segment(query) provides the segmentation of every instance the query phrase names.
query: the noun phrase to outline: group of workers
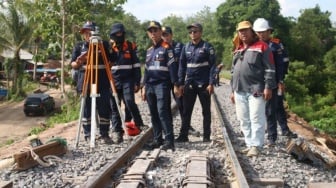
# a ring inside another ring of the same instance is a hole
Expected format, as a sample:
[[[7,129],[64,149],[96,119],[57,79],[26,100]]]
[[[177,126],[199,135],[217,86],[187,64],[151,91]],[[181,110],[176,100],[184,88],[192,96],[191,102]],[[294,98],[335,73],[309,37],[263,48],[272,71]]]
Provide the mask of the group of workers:
[[[246,148],[240,151],[250,157],[258,155],[264,146],[265,126],[266,124],[268,146],[274,146],[277,139],[277,123],[279,122],[282,131],[282,135],[294,138],[298,136],[289,130],[287,123],[287,119],[283,104],[284,82],[285,75],[288,67],[288,56],[282,44],[279,39],[273,38],[271,36],[273,29],[265,18],[259,18],[254,21],[253,25],[248,21],[243,21],[238,24],[236,29],[237,34],[233,41],[234,45],[232,67],[231,89],[232,87],[231,101],[235,104],[236,112],[245,140]]]
[[[103,48],[98,51],[98,66],[91,66],[99,76],[90,79],[98,79],[99,83],[97,89],[100,96],[96,98],[99,121],[100,138],[106,143],[119,143],[123,141],[124,130],[122,126],[123,122],[133,121],[140,131],[149,127],[144,124],[135,100],[135,93],[141,91],[142,100],[146,101],[150,112],[153,131],[153,141],[148,145],[152,148],[158,148],[175,150],[175,142],[189,142],[188,135],[197,131],[190,126],[192,113],[197,96],[202,106],[203,122],[203,142],[211,142],[211,95],[214,91],[214,86],[219,84],[218,77],[222,64],[216,65],[216,53],[212,44],[202,39],[203,28],[200,23],[192,23],[186,27],[191,41],[184,44],[173,40],[173,32],[171,26],[162,27],[158,21],[150,21],[147,30],[147,34],[152,43],[146,53],[144,75],[141,75],[140,63],[137,53],[137,48],[135,44],[126,40],[126,29],[122,23],[113,24],[110,33],[110,42],[102,41]],[[240,123],[247,147],[244,151],[249,156],[257,156],[264,144],[265,124],[267,128],[269,145],[274,145],[277,138],[277,120],[281,127],[283,135],[290,136],[295,136],[288,128],[283,105],[283,95],[276,95],[278,90],[283,94],[285,86],[283,82],[288,65],[288,57],[279,39],[270,37],[273,30],[266,19],[258,18],[253,25],[247,21],[240,22],[237,27],[237,35],[234,41],[231,84],[232,90],[231,100],[235,104],[237,116]],[[88,68],[88,52],[92,35],[96,28],[94,22],[86,22],[79,32],[83,35],[84,41],[77,43],[73,51],[71,62],[72,68],[78,70],[77,85],[77,91],[85,95],[89,93],[90,87],[85,79],[85,72]],[[91,136],[91,97],[86,97],[84,112],[82,120],[85,139]],[[174,139],[174,133],[171,106],[171,94],[178,107],[181,118],[181,125],[178,137]],[[125,105],[125,115],[121,116],[119,108],[121,100]],[[112,140],[109,134],[110,119],[112,123]],[[108,74],[107,68],[111,68],[112,81]],[[112,97],[114,86],[117,95]],[[108,59],[108,66],[103,60]]]
[[[99,117],[99,128],[100,138],[106,143],[119,143],[123,141],[124,130],[122,126],[123,122],[133,121],[141,131],[149,127],[144,124],[135,100],[135,93],[141,89],[142,100],[146,100],[150,111],[154,137],[150,147],[155,148],[160,147],[175,150],[172,114],[170,106],[172,92],[179,109],[182,120],[181,132],[176,141],[188,141],[188,133],[195,131],[190,125],[191,116],[196,97],[199,96],[204,110],[204,128],[203,141],[210,142],[211,126],[210,96],[213,92],[213,84],[215,80],[216,61],[214,49],[211,44],[202,40],[202,24],[194,23],[187,27],[191,40],[186,46],[172,39],[173,33],[171,27],[162,27],[158,21],[151,21],[147,28],[147,34],[153,45],[146,51],[145,70],[142,80],[139,59],[137,55],[136,45],[125,38],[126,32],[124,25],[120,23],[113,24],[110,33],[110,41],[101,41],[103,48],[98,50],[97,66],[87,65],[92,59],[88,53],[92,35],[96,29],[96,25],[92,22],[86,22],[80,30],[84,40],[76,44],[72,54],[71,66],[78,71],[76,91],[86,97],[82,121],[85,139],[89,139],[91,132],[91,106],[92,101],[90,83],[97,82],[97,92],[100,96],[96,98],[96,105]],[[121,115],[118,109],[122,100],[125,105],[125,116]],[[90,67],[96,75],[86,78],[89,74],[85,74]],[[110,124],[110,118],[112,123],[112,140],[109,134]],[[111,68],[112,80],[109,78],[107,68]],[[117,99],[112,95],[115,87]],[[103,60],[108,59],[108,64]]]

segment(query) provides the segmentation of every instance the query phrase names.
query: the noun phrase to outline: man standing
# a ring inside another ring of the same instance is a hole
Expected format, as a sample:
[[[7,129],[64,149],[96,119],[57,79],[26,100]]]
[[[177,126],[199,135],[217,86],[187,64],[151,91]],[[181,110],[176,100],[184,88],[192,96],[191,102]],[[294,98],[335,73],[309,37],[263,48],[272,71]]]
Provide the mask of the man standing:
[[[231,84],[232,89],[231,100],[235,104],[237,117],[240,122],[240,125],[245,138],[245,144],[248,147],[241,152],[247,153],[247,156],[257,156],[262,148],[264,143],[264,138],[265,132],[264,127],[266,123],[265,108],[266,101],[270,100],[272,96],[272,90],[275,86],[275,71],[272,53],[267,44],[259,40],[256,34],[252,29],[251,23],[247,21],[243,21],[238,24],[236,31],[238,32],[237,44],[233,54],[232,68],[231,73],[232,73]]]
[[[188,135],[193,108],[198,95],[203,111],[203,142],[209,142],[211,133],[211,95],[214,91],[214,82],[216,65],[215,62],[216,60],[215,51],[212,45],[202,39],[202,35],[203,29],[201,24],[197,23],[193,23],[187,27],[192,42],[187,43],[182,50],[178,73],[179,83],[179,94],[183,96],[183,112],[182,125],[179,136],[176,140],[178,142],[189,142]]]
[[[267,126],[267,130],[268,146],[274,146],[277,139],[277,117],[281,128],[283,136],[296,137],[296,135],[291,132],[288,127],[287,122],[286,114],[284,109],[283,100],[284,87],[285,69],[288,62],[288,58],[283,46],[279,39],[270,37],[273,31],[273,29],[269,24],[267,20],[263,18],[257,18],[253,24],[253,29],[257,34],[260,40],[266,42],[269,46],[273,54],[275,66],[276,76],[276,81],[277,85],[273,88],[272,93],[272,98],[266,102],[266,108]]]
[[[125,106],[125,122],[129,122],[133,119],[135,125],[139,128],[143,128],[144,124],[142,119],[138,108],[135,102],[135,98],[134,93],[138,92],[140,88],[140,82],[141,76],[140,63],[136,51],[136,45],[124,39],[126,33],[124,25],[121,23],[116,23],[112,25],[110,35],[112,50],[113,60],[114,58],[113,64],[111,68],[119,100],[124,102]],[[119,143],[123,141],[123,130],[121,125],[123,120],[121,120],[120,115],[118,111],[117,104],[112,96],[112,124],[114,136],[113,135],[114,142]]]
[[[152,126],[153,126],[154,138],[152,145],[151,143],[152,148],[159,148],[162,144],[162,149],[165,150],[170,149],[175,150],[174,141],[174,135],[172,121],[172,114],[170,106],[171,102],[171,88],[173,83],[174,87],[177,83],[177,64],[174,59],[174,55],[173,50],[170,45],[162,40],[162,29],[160,23],[156,21],[150,21],[149,25],[147,28],[147,35],[152,41],[152,46],[147,50],[146,57],[146,63],[144,77],[143,81],[144,85],[143,89],[144,95],[142,95],[144,101],[146,99],[150,110]],[[163,132],[165,137],[163,142]]]
[[[105,102],[110,100],[110,91],[111,89],[110,84],[105,68],[103,57],[100,50],[98,57],[98,62],[91,62],[98,64],[98,74],[97,76],[98,80],[94,80],[96,76],[91,77],[92,80],[88,80],[88,82],[84,83],[84,78],[87,67],[87,60],[90,41],[92,34],[95,30],[95,23],[88,21],[83,26],[80,31],[84,39],[84,41],[77,43],[74,49],[72,54],[71,63],[71,67],[78,70],[78,79],[76,87],[78,94],[82,92],[83,87],[87,87],[87,94],[82,122],[84,131],[85,140],[89,139],[91,131],[91,99],[89,91],[91,90],[90,85],[83,86],[83,84],[89,84],[91,81],[99,83],[97,88],[97,92],[100,96],[97,99],[97,106],[99,118],[99,126],[101,138],[105,143],[109,144],[113,143],[109,136],[109,124],[110,108],[109,103]],[[107,58],[110,60],[109,51],[109,45],[107,41],[102,41]],[[95,69],[93,65],[91,68]]]
[[[162,39],[169,44],[173,48],[175,60],[176,63],[179,63],[179,61],[182,49],[184,45],[181,43],[174,40],[173,39],[173,33],[171,27],[167,27],[162,27],[162,31],[163,31],[162,35]],[[179,110],[181,119],[182,119],[183,115],[183,96],[179,96],[175,95],[175,93],[172,89],[172,93]],[[192,126],[190,126],[189,133],[197,136],[200,134],[199,132],[195,130]]]

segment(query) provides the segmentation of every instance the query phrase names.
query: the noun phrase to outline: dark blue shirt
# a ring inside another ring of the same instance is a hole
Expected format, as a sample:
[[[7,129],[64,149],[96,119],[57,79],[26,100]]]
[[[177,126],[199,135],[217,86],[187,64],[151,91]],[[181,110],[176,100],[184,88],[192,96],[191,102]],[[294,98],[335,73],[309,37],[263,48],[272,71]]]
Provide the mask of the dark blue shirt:
[[[159,43],[154,46],[150,47],[147,51],[146,56],[144,79],[144,81],[143,79],[144,84],[158,84],[163,82],[168,83],[173,83],[173,84],[177,82],[177,71],[178,67],[177,64],[174,59],[174,55],[172,47],[167,43],[162,40]]]
[[[276,76],[276,82],[279,83],[279,82],[284,80],[285,76],[286,73],[287,75],[287,72],[289,60],[288,56],[285,50],[284,49],[283,45],[280,41],[279,39],[273,38],[268,42],[268,44],[273,54],[275,64]]]
[[[192,84],[202,85],[206,85],[206,84],[210,85],[214,84],[215,72],[216,67],[215,60],[216,62],[215,50],[211,44],[202,40],[196,45],[191,42],[187,43],[183,48],[181,53],[179,67],[178,71],[179,85]]]
[[[110,83],[105,68],[110,68],[106,67],[102,53],[103,49],[105,51],[106,59],[108,66],[109,66],[109,61],[111,61],[111,55],[109,52],[109,44],[107,41],[103,41],[103,42],[96,45],[97,44],[92,44],[91,54],[87,54],[87,57],[93,56],[93,62],[88,61],[84,63],[78,68],[79,72],[79,74],[77,84],[77,91],[80,92],[82,91],[84,81],[84,77],[87,66],[87,62],[92,63],[93,67],[92,71],[93,70],[95,70],[95,64],[99,65],[98,70],[98,81],[97,81],[93,79],[93,83],[97,83],[98,91],[111,89],[110,88]],[[78,42],[75,46],[72,53],[71,62],[76,61],[77,58],[81,55],[85,53],[89,53],[89,49],[90,43],[85,41],[81,41],[83,42]],[[98,61],[96,64],[95,59],[95,51],[96,51],[95,47],[98,48]],[[93,71],[93,78],[95,78],[95,71]],[[87,84],[91,83],[89,79]]]

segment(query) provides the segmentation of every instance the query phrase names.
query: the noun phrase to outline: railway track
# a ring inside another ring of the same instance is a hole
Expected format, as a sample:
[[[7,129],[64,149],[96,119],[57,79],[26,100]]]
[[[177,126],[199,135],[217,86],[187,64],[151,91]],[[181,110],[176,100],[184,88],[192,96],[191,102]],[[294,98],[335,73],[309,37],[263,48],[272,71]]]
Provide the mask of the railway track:
[[[239,129],[239,125],[235,120],[235,114],[232,107],[228,102],[228,95],[224,85],[216,90],[216,94],[212,98],[212,127],[211,142],[202,142],[202,109],[197,99],[192,116],[191,126],[200,133],[189,134],[189,142],[175,144],[176,151],[155,149],[150,151],[146,146],[152,138],[151,128],[134,137],[124,137],[124,143],[107,145],[97,142],[97,146],[92,150],[82,137],[77,148],[72,148],[74,140],[68,141],[69,151],[62,157],[62,161],[49,167],[37,166],[24,171],[14,172],[9,169],[1,171],[0,176],[2,181],[12,182],[13,187],[114,187],[146,187],[151,188],[166,187],[252,187],[270,185],[277,187],[304,187],[311,182],[304,177],[309,175],[314,178],[322,176],[321,181],[329,180],[336,181],[335,170],[326,170],[297,163],[287,154],[283,150],[286,138],[280,138],[279,147],[273,148],[267,148],[256,158],[249,158],[238,152],[243,145],[243,139]],[[138,105],[144,122],[149,125],[151,120],[146,102]],[[179,115],[175,113],[173,120],[175,137],[179,132],[181,121]]]
[[[224,182],[217,182],[213,178],[215,173],[213,164],[209,157],[208,153],[203,150],[193,150],[187,153],[183,150],[178,149],[180,144],[177,143],[176,150],[172,155],[165,155],[166,152],[156,149],[152,151],[147,151],[140,147],[151,138],[151,128],[144,134],[135,140],[133,144],[120,153],[116,159],[107,164],[94,176],[90,177],[83,187],[125,187],[130,188],[149,187],[151,176],[150,178],[151,171],[157,167],[156,164],[160,162],[160,157],[166,157],[165,160],[173,161],[173,159],[167,159],[167,156],[174,157],[174,153],[188,154],[187,160],[185,163],[185,172],[182,171],[183,177],[180,181],[173,184],[168,184],[167,186],[193,187],[197,185],[199,187],[216,187],[219,183],[224,186]],[[226,145],[205,144],[201,142],[195,143],[201,145],[205,145],[209,147],[219,146],[225,150],[225,163],[219,165],[221,166],[226,166],[234,174],[227,173],[225,168],[222,169],[223,173],[234,177],[225,177],[225,179],[230,180],[226,183],[233,184],[239,187],[248,187],[248,183],[240,166],[239,162],[229,138],[225,126],[223,114],[219,106],[218,100],[215,95],[212,99],[214,106],[213,116],[217,119],[214,123],[213,127],[216,127],[217,135],[220,140],[215,139],[213,142],[218,142],[223,143]],[[113,180],[111,178],[120,168],[122,164],[127,165],[127,171]],[[161,186],[162,181],[157,185],[153,181],[151,186],[156,187]],[[175,180],[164,180],[171,183]],[[202,116],[198,113],[194,116]],[[171,169],[167,168],[165,169],[169,171]],[[201,126],[197,126],[198,130]],[[197,112],[202,112],[198,109]],[[219,130],[222,130],[220,134]]]

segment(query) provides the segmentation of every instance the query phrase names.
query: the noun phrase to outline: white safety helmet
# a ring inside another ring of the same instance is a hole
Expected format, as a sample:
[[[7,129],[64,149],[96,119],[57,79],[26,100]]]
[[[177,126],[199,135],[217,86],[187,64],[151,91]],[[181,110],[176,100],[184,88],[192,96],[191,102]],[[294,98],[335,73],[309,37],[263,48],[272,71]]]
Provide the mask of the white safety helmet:
[[[258,18],[254,21],[253,26],[253,30],[256,32],[260,32],[269,30],[273,30],[273,29],[269,24],[269,23],[266,19],[262,18]]]

